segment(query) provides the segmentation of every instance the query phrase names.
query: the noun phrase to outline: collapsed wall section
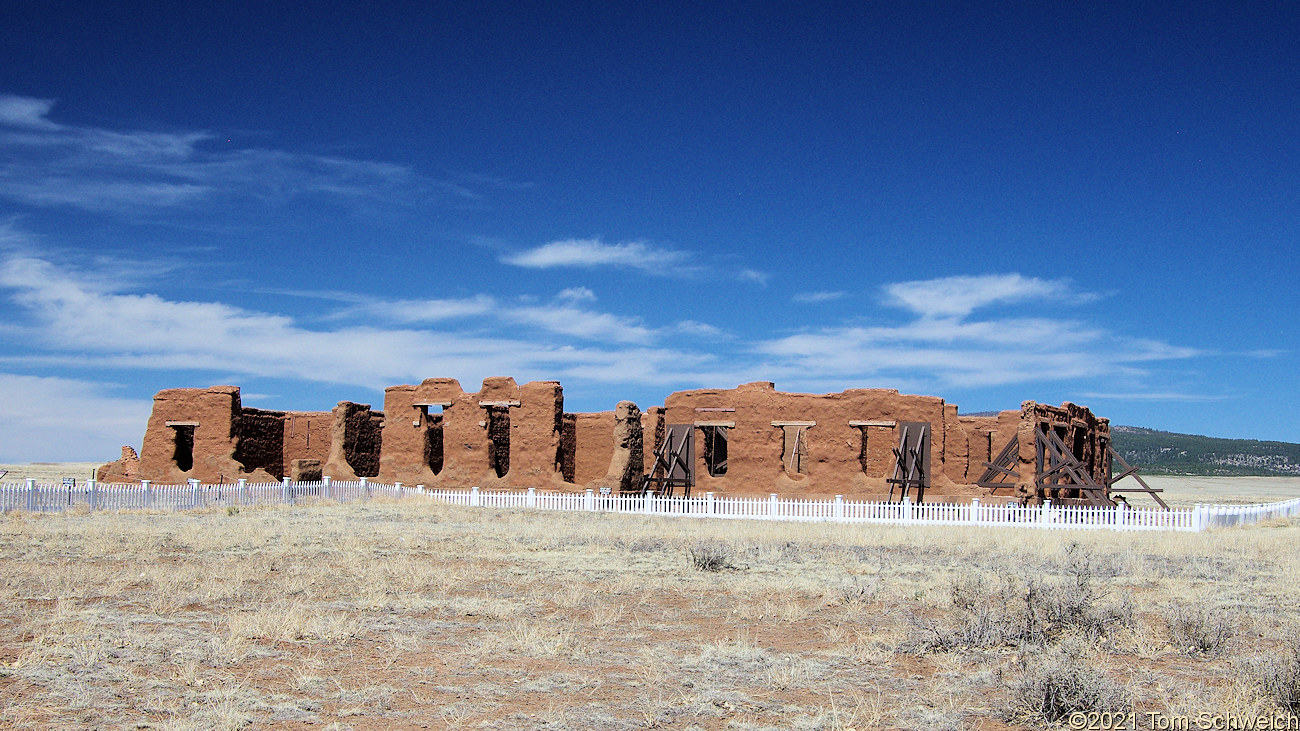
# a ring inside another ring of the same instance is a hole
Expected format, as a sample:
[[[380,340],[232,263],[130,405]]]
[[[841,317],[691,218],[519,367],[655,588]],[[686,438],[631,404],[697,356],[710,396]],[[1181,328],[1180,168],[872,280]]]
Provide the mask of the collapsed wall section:
[[[372,411],[370,405],[344,401],[338,403],[332,411],[322,415],[328,423],[327,454],[323,460],[323,473],[339,480],[355,480],[361,477],[378,477],[381,453],[384,412]]]

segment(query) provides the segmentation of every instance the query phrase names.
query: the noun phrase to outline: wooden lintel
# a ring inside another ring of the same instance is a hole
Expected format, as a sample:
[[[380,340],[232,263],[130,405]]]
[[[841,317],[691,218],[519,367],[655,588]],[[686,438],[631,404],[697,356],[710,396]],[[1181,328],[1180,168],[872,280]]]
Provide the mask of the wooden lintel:
[[[772,421],[771,424],[774,427],[797,426],[800,427],[812,427],[816,425],[816,421]]]
[[[716,427],[735,428],[735,421],[697,421],[693,423],[695,427]]]
[[[734,412],[737,410],[733,407],[697,407],[693,410],[697,412]]]
[[[521,402],[517,400],[504,400],[502,401],[479,401],[479,406],[484,408],[491,407],[517,407],[521,405]]]
[[[446,408],[453,405],[453,401],[429,401],[427,402],[414,402],[411,406],[418,407],[426,407],[437,406]]]
[[[166,427],[189,426],[196,427],[200,425],[198,421],[188,421],[168,420],[164,422]]]
[[[897,425],[897,421],[891,420],[850,420],[848,423],[850,427],[874,427],[895,428]]]

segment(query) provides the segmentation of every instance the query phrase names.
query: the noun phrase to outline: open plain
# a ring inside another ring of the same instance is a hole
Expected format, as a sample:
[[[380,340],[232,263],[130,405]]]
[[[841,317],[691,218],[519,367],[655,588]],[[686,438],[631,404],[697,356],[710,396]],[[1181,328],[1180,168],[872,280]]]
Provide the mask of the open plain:
[[[1300,610],[1294,601],[1300,525],[1279,522],[1199,534],[1013,531],[694,520],[456,508],[411,500],[174,513],[8,514],[0,526],[0,723],[6,727],[207,729],[212,728],[718,729],[1017,728],[1062,724],[1073,709],[1131,712],[1138,728],[1187,717],[1245,718],[1300,709]]]

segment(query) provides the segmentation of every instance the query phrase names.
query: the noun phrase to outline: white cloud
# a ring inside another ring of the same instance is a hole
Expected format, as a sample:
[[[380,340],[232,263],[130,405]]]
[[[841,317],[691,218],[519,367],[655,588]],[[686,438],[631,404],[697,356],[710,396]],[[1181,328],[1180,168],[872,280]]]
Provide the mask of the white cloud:
[[[495,299],[485,295],[478,295],[468,298],[454,299],[400,300],[370,300],[335,313],[330,319],[340,319],[346,317],[355,317],[392,323],[407,324],[433,323],[456,319],[482,316],[493,311],[496,306]]]
[[[584,306],[590,299],[585,288],[566,289],[550,302],[501,301],[485,295],[446,299],[347,302],[329,328],[311,328],[290,316],[211,301],[177,301],[134,289],[140,281],[84,272],[40,253],[11,227],[0,227],[0,295],[4,296],[0,362],[15,370],[48,367],[149,370],[217,374],[227,381],[247,376],[354,385],[377,389],[438,374],[467,378],[495,375],[672,388],[731,385],[754,380],[773,380],[787,388],[830,390],[855,386],[890,386],[943,395],[948,388],[1057,381],[1106,382],[1120,376],[1136,393],[1152,363],[1196,357],[1201,352],[1155,340],[1122,337],[1089,323],[1062,319],[933,317],[926,308],[909,321],[893,325],[824,327],[739,346],[714,325],[688,320],[657,324]],[[67,392],[76,383],[52,382],[33,392],[50,395],[55,385]],[[682,334],[677,348],[658,347],[659,338]]]
[[[54,105],[54,100],[29,98],[6,94],[0,94],[0,124],[21,128],[40,129],[57,128],[57,126],[45,118]]]
[[[452,183],[426,179],[403,165],[262,149],[232,149],[210,145],[213,135],[206,132],[155,132],[139,130],[120,131],[56,123],[47,118],[54,105],[53,101],[0,95],[0,152],[7,161],[0,166],[0,195],[32,206],[63,206],[103,212],[131,213],[188,205],[220,196],[249,197],[265,202],[279,202],[305,195],[321,195],[376,203],[421,200],[438,194],[463,200],[475,200],[480,196]]]
[[[455,301],[405,301],[390,309],[383,303],[369,303],[370,310],[409,320],[472,315],[486,309],[487,314],[461,329],[386,328],[371,324],[322,330],[308,329],[289,316],[253,311],[218,302],[179,302],[153,295],[120,292],[104,282],[30,254],[12,254],[0,259],[0,286],[30,318],[29,322],[9,325],[12,339],[32,341],[51,354],[41,356],[42,362],[73,366],[195,370],[351,384],[377,388],[435,373],[534,373],[547,377],[559,377],[578,367],[593,372],[625,359],[620,347],[652,343],[656,333],[634,319],[564,305],[498,306],[487,297]],[[594,341],[592,346],[578,347],[571,339]],[[649,362],[672,363],[667,356]]]
[[[677,323],[677,331],[690,335],[712,337],[720,337],[725,334],[721,329],[713,325],[692,320],[684,320]]]
[[[737,272],[737,277],[743,281],[747,281],[757,283],[761,285],[766,285],[769,279],[770,275],[760,271],[748,268],[743,268]]]
[[[597,297],[593,291],[586,287],[574,287],[562,290],[557,296],[557,299],[574,303],[588,301],[596,301]]]
[[[541,269],[561,267],[593,268],[598,267],[624,267],[637,269],[651,273],[668,274],[671,267],[685,263],[689,257],[685,252],[651,246],[641,240],[607,245],[598,239],[571,239],[551,242],[538,247],[504,256],[501,260],[505,263],[523,267]]]
[[[1073,293],[1068,282],[1061,280],[1044,280],[1016,274],[959,276],[891,284],[885,287],[887,301],[928,317],[964,317],[975,310],[986,306],[1035,299],[1041,300],[1071,298],[1076,301],[1088,299],[1090,295]]]
[[[611,341],[622,343],[649,344],[654,338],[654,333],[634,319],[567,306],[534,306],[514,308],[502,313],[503,318],[529,324],[556,334],[572,336],[594,341]]]
[[[150,400],[134,400],[111,396],[112,386],[80,380],[0,373],[0,399],[5,405],[5,417],[0,420],[0,461],[80,461],[101,459],[106,462],[117,459],[122,445],[139,446],[152,405]]]
[[[792,296],[793,301],[801,303],[818,303],[832,301],[841,299],[845,297],[847,293],[840,291],[815,291],[811,292],[799,293]]]
[[[1006,319],[975,322],[923,318],[895,327],[850,327],[826,328],[758,343],[756,351],[774,358],[774,365],[794,374],[816,374],[863,382],[901,378],[934,383],[936,387],[971,387],[1090,378],[1125,373],[1140,373],[1139,364],[1162,360],[1182,359],[1200,355],[1198,350],[1169,345],[1158,341],[1118,337],[1085,324],[1062,320],[1030,319]],[[1026,336],[1051,332],[1053,337]]]
[[[1164,391],[1166,392],[1146,392],[1112,393],[1099,392],[1095,393],[1080,393],[1080,398],[1103,400],[1138,401],[1199,402],[1210,402],[1228,400],[1230,396],[1218,395],[1192,394],[1185,393]]]

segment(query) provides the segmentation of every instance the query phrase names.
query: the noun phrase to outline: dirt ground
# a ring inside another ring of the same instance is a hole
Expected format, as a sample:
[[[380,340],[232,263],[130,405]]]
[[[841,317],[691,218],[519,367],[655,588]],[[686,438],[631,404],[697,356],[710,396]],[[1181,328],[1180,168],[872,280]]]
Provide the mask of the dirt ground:
[[[1282,522],[1202,534],[1082,533],[716,521],[453,508],[409,498],[395,502],[173,513],[9,514],[0,521],[0,722],[4,728],[324,729],[997,729],[1059,725],[1072,709],[1132,711],[1139,726],[1186,715],[1273,713],[1300,698],[1300,609],[1294,601],[1294,577],[1300,574],[1300,524]]]
[[[0,480],[5,483],[15,482],[20,483],[31,478],[43,483],[61,484],[64,477],[76,479],[78,484],[88,479],[93,479],[97,469],[105,462],[87,462],[45,463],[26,463],[0,464],[0,472],[6,473]]]
[[[1196,504],[1245,504],[1277,502],[1300,497],[1300,477],[1211,477],[1189,476],[1144,476],[1143,480],[1152,488],[1165,490],[1161,495],[1172,507],[1187,507]],[[1154,505],[1153,501],[1145,494],[1129,494],[1131,504],[1135,506]],[[1118,484],[1135,487],[1135,481],[1130,477]]]

